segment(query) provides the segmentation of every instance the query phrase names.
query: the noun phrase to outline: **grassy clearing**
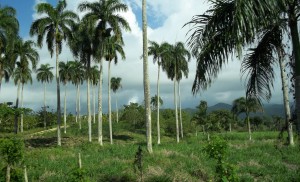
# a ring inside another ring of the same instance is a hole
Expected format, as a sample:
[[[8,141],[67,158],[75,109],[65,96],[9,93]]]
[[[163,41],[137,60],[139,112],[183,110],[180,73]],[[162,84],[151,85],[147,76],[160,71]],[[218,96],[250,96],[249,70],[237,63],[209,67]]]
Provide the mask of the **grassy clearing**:
[[[93,143],[87,142],[87,126],[83,122],[83,127],[80,132],[77,125],[71,125],[67,130],[67,134],[63,134],[63,147],[56,147],[56,131],[42,134],[44,135],[33,136],[28,133],[24,134],[26,147],[25,162],[28,171],[29,181],[72,181],[71,174],[78,166],[78,153],[81,153],[83,169],[86,171],[86,175],[90,181],[139,181],[139,175],[134,172],[133,163],[135,154],[140,144],[143,150],[143,171],[145,181],[205,181],[214,180],[215,172],[215,161],[211,159],[203,152],[203,147],[207,144],[206,136],[201,133],[197,136],[188,136],[177,145],[174,137],[162,137],[162,145],[155,145],[156,137],[153,138],[154,144],[153,148],[154,152],[151,156],[146,151],[146,147],[144,131],[140,130],[133,131],[125,129],[127,125],[122,123],[114,124],[114,145],[110,145],[108,138],[104,138],[104,145],[102,148],[97,142],[97,125],[93,124]],[[227,140],[230,147],[230,151],[228,161],[237,167],[237,171],[241,181],[300,181],[300,175],[299,170],[300,162],[299,147],[288,147],[277,142],[278,132],[257,132],[253,133],[253,141],[248,141],[248,137],[247,133],[240,133],[234,132],[230,133],[214,134],[221,136]],[[104,123],[104,136],[108,136],[108,126]]]

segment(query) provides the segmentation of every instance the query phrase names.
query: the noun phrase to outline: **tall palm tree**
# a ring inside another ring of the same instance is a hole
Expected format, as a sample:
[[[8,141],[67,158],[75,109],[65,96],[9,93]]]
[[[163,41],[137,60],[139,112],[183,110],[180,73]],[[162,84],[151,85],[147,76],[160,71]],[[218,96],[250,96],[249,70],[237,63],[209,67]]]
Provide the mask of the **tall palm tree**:
[[[117,124],[119,120],[118,114],[118,110],[117,95],[117,91],[121,88],[122,88],[121,82],[122,78],[118,77],[117,78],[113,77],[111,79],[111,88],[115,94],[116,96],[116,116]]]
[[[55,48],[56,58],[56,72],[57,94],[57,136],[58,140],[57,142],[58,146],[61,146],[61,133],[60,129],[61,121],[60,90],[59,67],[59,61],[58,57],[62,50],[62,44],[63,40],[70,39],[72,35],[71,27],[73,27],[78,19],[77,15],[71,11],[65,10],[67,4],[65,0],[60,0],[55,8],[50,3],[39,3],[36,8],[38,14],[43,14],[45,15],[38,19],[33,22],[30,28],[30,35],[32,36],[37,35],[37,43],[41,48],[43,44],[43,40],[46,34],[46,43],[51,56],[52,57]]]
[[[157,86],[157,95],[157,100],[159,100],[158,98],[160,98],[159,93],[159,89],[160,71],[161,66],[163,70],[165,70],[164,61],[163,63],[164,55],[167,54],[167,49],[169,45],[168,43],[162,43],[160,46],[157,42],[153,41],[149,41],[148,54],[153,56],[153,61],[154,63],[157,62],[158,68]],[[160,144],[160,130],[159,113],[159,107],[160,105],[158,101],[156,107],[157,109],[157,131],[158,139],[157,143]]]
[[[13,74],[14,78],[14,82],[17,86],[18,85],[17,93],[17,97],[16,102],[17,104],[19,102],[20,92],[20,86],[21,88],[21,108],[23,108],[23,96],[24,84],[28,83],[29,81],[32,85],[32,82],[31,71],[27,64],[23,64],[19,62],[17,63],[17,67],[15,70]],[[23,112],[21,112],[20,130],[20,132],[23,132]],[[18,105],[16,105],[16,108],[18,108]]]
[[[63,84],[65,87],[64,105],[64,133],[66,133],[66,126],[67,108],[66,104],[67,96],[67,83],[71,81],[74,74],[73,63],[70,61],[66,62],[68,63],[62,62],[60,62],[59,65],[59,74],[60,80]]]
[[[158,109],[157,106],[158,104],[159,106],[163,105],[163,101],[161,97],[158,98],[156,94],[155,96],[151,97],[151,101],[150,102],[153,108],[156,110]]]
[[[88,11],[84,18],[92,19],[96,24],[95,38],[97,43],[97,58],[99,62],[99,71],[100,69],[99,78],[98,101],[98,142],[103,146],[102,125],[102,93],[103,67],[104,47],[105,40],[110,36],[111,30],[117,35],[121,37],[121,28],[125,29],[127,31],[131,31],[128,22],[123,17],[118,14],[118,12],[126,12],[128,9],[127,5],[122,3],[118,0],[99,0],[99,2],[95,2],[91,3],[87,2],[80,4],[78,8],[81,11]]]
[[[151,124],[151,117],[150,90],[150,86],[148,66],[148,47],[147,42],[148,44],[147,35],[147,17],[146,4],[146,0],[143,0],[142,3],[142,18],[143,42],[143,73],[144,80],[143,78],[144,90],[145,112],[147,136],[147,149],[150,154],[153,153],[152,147],[152,143]]]
[[[93,105],[93,122],[95,125],[96,121],[96,113],[95,98],[95,87],[98,85],[99,81],[99,72],[98,67],[99,66],[95,65],[91,68],[90,74],[92,89]]]
[[[80,86],[83,82],[85,78],[85,69],[82,63],[78,61],[74,61],[73,64],[74,75],[73,75],[72,79],[72,83],[76,86],[77,90],[76,97],[76,122],[80,123],[79,124],[79,129],[81,129],[81,119],[80,112],[81,108],[80,103]]]
[[[29,69],[29,63],[31,63],[32,68],[34,71],[39,60],[39,56],[38,52],[32,47],[35,45],[34,42],[29,40],[24,42],[21,38],[17,38],[14,43],[14,48],[12,52],[10,54],[11,59],[15,62],[18,60],[17,66],[19,67],[19,77],[17,77],[16,84],[18,84],[18,88],[19,88],[21,83],[23,82],[27,82],[29,78],[27,77],[23,79],[21,76],[27,76],[31,74],[32,73],[25,69]],[[16,113],[15,118],[15,133],[19,132],[18,131],[18,117]],[[18,108],[19,97],[17,97],[16,108]],[[23,131],[23,128],[21,128],[21,131]],[[30,77],[31,80],[31,75]],[[19,96],[19,91],[18,94]]]
[[[46,123],[46,83],[48,83],[52,82],[52,81],[54,77],[54,76],[51,70],[54,68],[50,66],[50,64],[46,63],[48,64],[41,64],[40,68],[37,69],[37,80],[42,82],[43,84],[44,82],[44,108],[43,106],[44,112],[44,129],[45,129],[47,124]]]
[[[112,131],[111,111],[111,93],[109,88],[111,88],[111,67],[111,63],[114,59],[114,63],[117,64],[118,60],[118,53],[124,61],[125,57],[125,53],[122,46],[124,45],[123,40],[114,35],[107,39],[107,42],[105,43],[104,54],[106,61],[108,61],[108,107],[109,121],[110,139],[110,143],[113,144]]]
[[[295,78],[296,82],[300,82],[300,46],[298,30],[299,5],[299,1],[293,0],[263,1],[256,0],[247,2],[236,0],[230,1],[211,1],[212,5],[210,9],[202,15],[197,15],[189,22],[186,24],[192,24],[191,33],[188,42],[193,53],[197,58],[197,71],[193,86],[193,93],[197,92],[201,89],[206,89],[217,75],[226,61],[231,58],[232,53],[236,52],[240,57],[243,48],[254,42],[254,44],[257,37],[257,32],[264,30],[271,26],[284,23],[285,28],[289,31],[293,49],[293,54],[295,57]],[[300,134],[300,84],[297,84],[295,89],[297,114],[297,130]]]
[[[248,127],[249,139],[250,140],[252,140],[251,127],[250,119],[249,116],[250,112],[255,112],[264,110],[262,108],[262,107],[261,103],[255,98],[247,97],[249,98],[241,97],[239,98],[234,100],[232,104],[232,110],[236,112],[237,114],[238,115],[242,113],[245,113],[246,115],[246,119]]]
[[[182,137],[183,135],[182,119],[180,125],[181,131],[179,131],[178,111],[177,106],[178,103],[177,96],[178,95],[177,90],[180,87],[178,86],[176,90],[176,82],[179,86],[179,82],[181,79],[183,73],[187,78],[188,74],[188,65],[187,61],[191,60],[191,55],[187,49],[185,49],[184,45],[182,42],[178,42],[174,44],[176,45],[171,45],[169,48],[169,54],[166,59],[169,60],[167,64],[168,64],[166,70],[168,78],[169,78],[174,81],[174,101],[175,109],[176,129],[176,136],[177,142],[179,142],[180,132]]]
[[[2,80],[4,77],[7,82],[14,66],[14,64],[11,60],[9,55],[7,54],[13,49],[14,37],[16,37],[18,33],[19,27],[19,23],[16,17],[16,12],[14,8],[10,7],[1,7],[0,5],[0,20],[1,18],[0,25],[0,89],[1,87]]]

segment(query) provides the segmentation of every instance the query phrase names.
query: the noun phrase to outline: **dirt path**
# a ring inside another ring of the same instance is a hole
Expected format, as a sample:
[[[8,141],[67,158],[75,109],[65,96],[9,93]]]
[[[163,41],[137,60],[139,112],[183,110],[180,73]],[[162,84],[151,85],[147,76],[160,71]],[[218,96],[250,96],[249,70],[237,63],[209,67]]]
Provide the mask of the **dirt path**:
[[[58,130],[57,129],[57,127],[55,127],[50,129],[44,130],[30,134],[31,137],[35,135],[39,135],[50,132]],[[68,128],[70,126],[67,125],[66,127]],[[63,127],[60,128],[63,129]]]

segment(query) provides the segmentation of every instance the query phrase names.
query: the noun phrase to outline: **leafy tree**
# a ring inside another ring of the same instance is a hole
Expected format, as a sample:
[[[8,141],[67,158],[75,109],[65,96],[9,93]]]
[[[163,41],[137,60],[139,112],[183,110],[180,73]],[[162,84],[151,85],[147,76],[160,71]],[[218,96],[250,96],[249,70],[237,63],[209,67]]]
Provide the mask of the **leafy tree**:
[[[112,77],[111,80],[111,88],[115,94],[116,96],[116,110],[117,124],[119,120],[118,108],[117,99],[117,94],[116,94],[119,89],[122,88],[121,81],[122,79],[120,77],[114,78],[116,77]]]
[[[41,64],[40,68],[38,69],[37,70],[37,80],[42,82],[43,84],[44,82],[44,106],[43,108],[45,113],[46,113],[46,83],[52,82],[52,81],[54,77],[54,76],[51,70],[54,68],[49,65],[51,64]],[[46,122],[46,114],[43,115],[45,116],[44,119],[44,129],[45,129],[47,125]]]
[[[122,115],[120,119],[122,121],[132,122],[133,126],[137,129],[137,128],[141,128],[145,126],[144,119],[144,111],[145,113],[143,106],[142,106],[137,103],[131,103],[128,105],[124,105],[124,110]]]
[[[66,104],[67,98],[67,83],[71,81],[74,74],[73,63],[69,61],[67,63],[63,62],[60,62],[59,65],[59,74],[60,80],[63,84],[65,87],[64,107],[64,133],[66,133],[66,128],[67,112],[67,108]]]
[[[38,46],[42,47],[43,43],[43,40],[46,34],[46,43],[51,56],[52,57],[55,47],[56,59],[56,72],[57,94],[57,126],[58,124],[57,130],[58,146],[61,146],[61,133],[60,128],[61,120],[60,97],[60,92],[59,65],[59,61],[58,57],[62,50],[62,44],[63,40],[70,39],[72,35],[71,27],[73,27],[78,19],[77,15],[71,11],[65,10],[67,4],[65,0],[58,1],[57,7],[53,7],[50,3],[39,3],[36,8],[38,14],[43,14],[46,15],[38,19],[33,22],[30,28],[30,36],[37,35],[37,40]]]

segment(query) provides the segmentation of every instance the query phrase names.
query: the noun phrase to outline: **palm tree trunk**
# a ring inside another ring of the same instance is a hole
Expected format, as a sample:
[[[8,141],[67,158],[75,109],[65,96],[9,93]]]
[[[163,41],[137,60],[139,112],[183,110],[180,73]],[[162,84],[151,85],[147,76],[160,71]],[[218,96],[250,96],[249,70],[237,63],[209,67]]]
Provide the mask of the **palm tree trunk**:
[[[79,129],[83,128],[81,126],[81,117],[80,112],[81,108],[80,101],[80,87],[79,84],[77,88],[78,92],[78,111],[77,116],[78,114]]]
[[[103,145],[102,123],[102,84],[103,76],[102,78],[103,66],[103,61],[101,58],[100,63],[99,80],[98,97],[98,141],[101,146]]]
[[[292,124],[290,121],[291,117],[290,106],[289,107],[288,89],[287,78],[285,70],[285,66],[284,64],[282,52],[279,50],[278,49],[279,55],[279,63],[281,75],[282,86],[283,96],[284,107],[285,107],[286,124],[288,135],[289,145],[294,145],[293,135]]]
[[[46,129],[46,81],[44,84],[44,129]]]
[[[61,125],[60,127],[61,123],[61,111],[60,94],[60,88],[59,71],[59,62],[58,57],[59,49],[57,43],[56,44],[56,75],[57,91],[57,142],[58,146],[61,146]]]
[[[177,102],[177,98],[176,83],[176,74],[175,72],[174,83],[174,99],[175,111],[176,127],[176,140],[178,144],[180,140],[179,135],[179,124],[178,117]]]
[[[21,83],[19,79],[18,81],[17,85],[18,83],[17,94],[16,104],[15,108],[18,109],[19,102],[20,90],[20,85]],[[14,126],[15,124],[14,128],[15,126],[15,134],[19,133],[18,132],[18,115],[17,111],[15,111]]]
[[[111,61],[109,61],[108,66],[108,105],[109,121],[109,126],[110,140],[110,144],[113,144],[112,131],[112,127],[111,112],[111,95],[110,97],[111,90],[110,92],[111,88],[111,84],[110,77],[111,77],[110,72]]]
[[[246,116],[248,127],[249,140],[251,141],[252,140],[251,127],[249,116],[249,113],[246,113]]]
[[[66,108],[66,97],[68,96],[66,94],[67,90],[66,92],[67,88],[66,90],[67,85],[65,83],[65,90],[64,103],[64,133],[66,133],[66,115],[67,117]]]
[[[93,122],[95,125],[96,121],[95,122],[96,119],[96,115],[95,111],[96,113],[95,108],[96,110],[95,101],[95,86],[93,82],[92,84],[93,94],[92,92],[93,96]]]
[[[181,101],[180,86],[180,81],[178,81],[178,95],[179,99],[178,97],[179,103],[179,111],[180,125],[181,138],[183,138],[183,127],[182,118],[181,105]]]
[[[10,182],[11,174],[10,176],[11,166],[8,164],[6,168],[6,182]]]
[[[21,95],[21,108],[23,108],[23,93],[24,85],[22,82]],[[21,119],[20,126],[21,134],[23,131],[23,110],[21,114]]]
[[[75,114],[75,121],[77,124],[78,120],[78,85],[76,85],[76,100],[75,105],[76,103]]]
[[[292,43],[293,47],[293,51],[295,58],[295,90],[296,106],[297,122],[296,120],[297,132],[298,136],[300,135],[300,46],[298,30],[298,21],[295,8],[290,6],[289,15],[288,13],[289,19],[289,27],[290,27]],[[299,139],[300,139],[300,137],[298,137]]]
[[[88,139],[90,143],[92,140],[92,132],[91,119],[90,104],[90,79],[88,76],[87,81],[87,105],[88,121]]]
[[[147,41],[148,43],[147,34],[147,19],[146,4],[146,0],[143,0],[142,3],[142,20],[143,28],[142,26],[143,34],[143,73],[144,79],[143,77],[144,91],[145,111],[146,127],[147,145],[147,149],[150,154],[153,153],[152,146],[151,121],[151,117],[150,98],[150,85],[148,69],[148,48]]]
[[[118,124],[119,119],[118,114],[118,104],[117,99],[118,101],[117,94],[116,92],[116,119]]]
[[[24,181],[27,182],[28,182],[28,180],[27,169],[25,165],[24,168]]]
[[[158,71],[157,86],[157,138],[158,136],[157,141],[158,144],[162,143],[160,141],[160,129],[159,114],[160,108],[159,97],[160,99],[159,94],[159,87],[160,71],[160,64],[158,64]]]

